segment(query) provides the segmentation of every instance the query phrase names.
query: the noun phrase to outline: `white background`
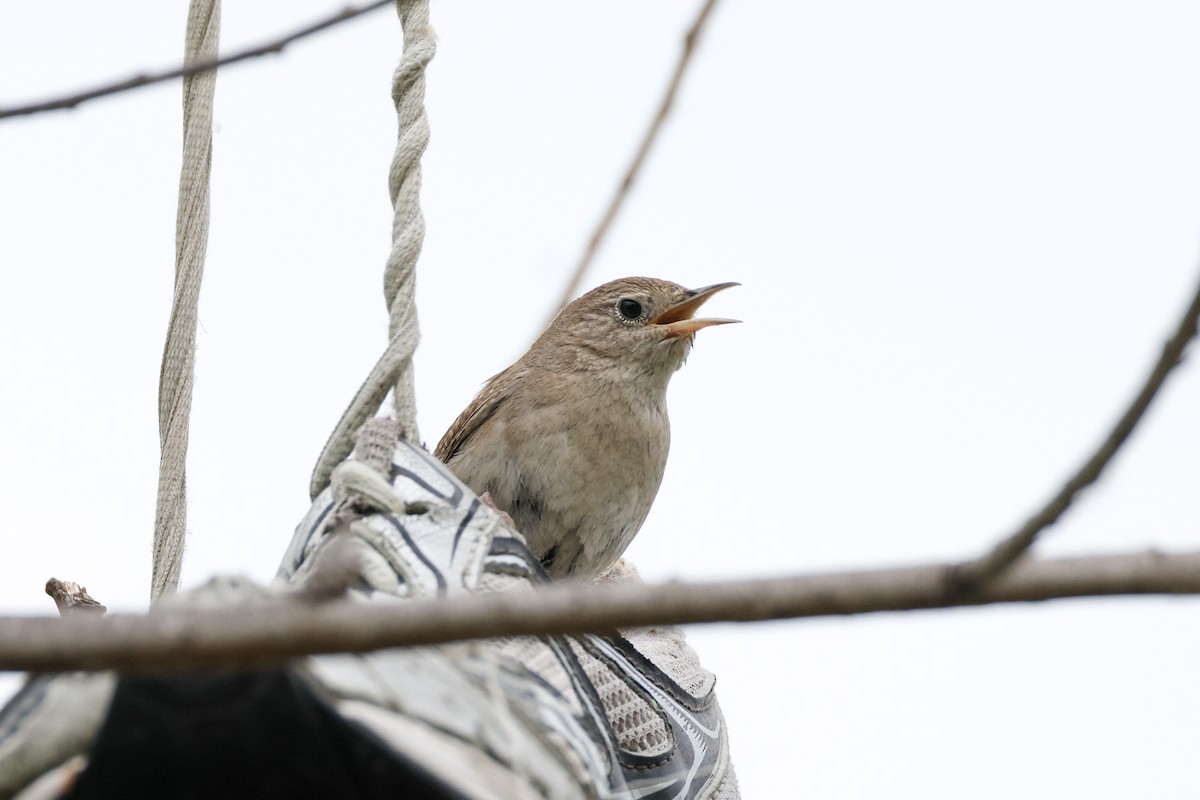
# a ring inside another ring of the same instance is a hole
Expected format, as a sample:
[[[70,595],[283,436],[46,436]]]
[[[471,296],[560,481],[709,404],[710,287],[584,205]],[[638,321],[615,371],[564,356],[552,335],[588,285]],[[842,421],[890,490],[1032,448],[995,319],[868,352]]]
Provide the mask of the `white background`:
[[[746,323],[705,331],[671,391],[675,444],[658,503],[629,554],[648,580],[749,577],[968,557],[1024,520],[1099,441],[1151,366],[1200,272],[1200,6],[1184,2],[758,2],[719,5],[667,129],[586,284],[642,273],[694,286],[740,280],[708,308]],[[718,680],[745,797],[1195,798],[1200,792],[1200,604],[1190,599],[1127,599],[703,628],[689,635]],[[381,281],[391,228],[386,179],[396,128],[388,90],[400,43],[399,23],[386,9],[257,62],[224,70],[218,78],[210,248],[202,300],[189,474],[188,586],[230,571],[267,581],[307,502],[308,474],[329,430],[385,344]],[[156,381],[171,292],[180,135],[178,83],[0,125],[0,497],[4,511],[0,610],[52,615],[41,585],[50,575],[80,581],[115,611],[141,610],[147,602],[157,460]],[[664,87],[697,2],[445,2],[433,3],[440,48],[427,77],[433,140],[426,157],[423,205],[429,229],[417,289],[424,338],[416,360],[421,432],[432,445],[487,377],[518,357],[545,319]],[[1038,547],[1044,555],[1196,547],[1200,532],[1200,366],[1181,367],[1113,467]],[[186,3],[8,0],[0,10],[0,105],[40,98],[179,60]],[[335,10],[333,2],[226,3],[224,49],[255,43]]]

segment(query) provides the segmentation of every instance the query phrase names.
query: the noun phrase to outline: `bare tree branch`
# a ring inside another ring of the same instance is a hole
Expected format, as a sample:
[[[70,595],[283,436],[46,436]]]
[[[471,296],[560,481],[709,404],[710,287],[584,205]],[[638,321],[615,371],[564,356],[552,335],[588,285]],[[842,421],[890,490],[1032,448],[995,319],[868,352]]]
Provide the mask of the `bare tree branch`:
[[[1040,533],[1055,523],[1071,504],[1079,492],[1097,480],[1104,469],[1135,428],[1173,368],[1181,362],[1186,347],[1197,332],[1197,324],[1200,317],[1200,285],[1172,336],[1164,346],[1159,359],[1139,392],[1101,445],[1047,504],[1031,517],[1014,533],[1002,540],[983,556],[959,565],[949,576],[957,591],[971,591],[1005,570],[1030,548]]]
[[[213,60],[200,61],[153,73],[145,73],[63,97],[6,108],[0,107],[0,119],[29,115],[47,111],[73,108],[86,101],[139,88],[173,79],[208,71],[223,66],[273,53],[281,52],[288,44],[332,27],[373,10],[394,4],[394,0],[377,0],[361,7],[349,7],[298,30],[265,43]]]
[[[705,0],[692,24],[684,38],[683,47],[673,75],[655,115],[643,136],[642,140],[616,191],[593,233],[585,250],[559,300],[553,309],[547,322],[551,321],[561,308],[571,301],[608,230],[627,197],[634,182],[669,113],[702,31],[717,0]]]
[[[591,586],[552,585],[535,592],[468,595],[407,603],[371,605],[344,600],[318,604],[289,601],[218,611],[159,609],[148,615],[111,615],[98,619],[0,618],[0,669],[44,671],[115,669],[128,672],[261,665],[308,654],[344,651],[361,652],[388,647],[443,643],[461,639],[597,631],[662,624],[763,620],[1018,602],[1037,602],[1056,598],[1117,595],[1200,593],[1200,551],[1167,555],[1152,551],[1132,554],[1020,562],[970,595],[955,592],[945,577],[955,566],[942,564],[763,580],[694,584]]]
[[[107,610],[105,606],[89,595],[85,587],[70,581],[62,581],[56,578],[50,578],[45,585],[45,591],[55,602],[61,616],[65,617],[69,614],[79,612],[95,613],[102,614]]]

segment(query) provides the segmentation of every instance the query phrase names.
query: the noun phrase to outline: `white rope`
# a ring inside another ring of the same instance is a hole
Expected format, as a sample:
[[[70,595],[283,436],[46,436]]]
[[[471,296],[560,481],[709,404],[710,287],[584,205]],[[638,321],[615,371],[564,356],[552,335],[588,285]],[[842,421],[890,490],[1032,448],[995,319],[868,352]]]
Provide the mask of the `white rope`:
[[[183,78],[184,136],[177,218],[174,296],[160,374],[159,423],[161,452],[152,563],[151,600],[178,588],[186,531],[186,456],[193,385],[197,306],[207,244],[209,217],[209,179],[212,149],[212,109],[216,73],[215,69]],[[189,9],[185,48],[185,63],[214,59],[218,51],[221,0],[192,0]]]
[[[425,70],[437,50],[429,20],[429,0],[396,0],[404,37],[403,55],[393,78],[392,96],[398,115],[398,139],[388,180],[394,210],[393,243],[385,270],[384,292],[389,312],[389,345],[345,412],[328,440],[314,470],[309,488],[313,498],[328,485],[333,470],[352,450],[356,430],[379,409],[389,390],[394,390],[395,415],[402,427],[402,435],[410,441],[420,441],[416,420],[412,357],[420,338],[415,302],[415,266],[423,244],[424,223],[419,204],[421,181],[420,160],[429,142],[429,128],[424,106]]]

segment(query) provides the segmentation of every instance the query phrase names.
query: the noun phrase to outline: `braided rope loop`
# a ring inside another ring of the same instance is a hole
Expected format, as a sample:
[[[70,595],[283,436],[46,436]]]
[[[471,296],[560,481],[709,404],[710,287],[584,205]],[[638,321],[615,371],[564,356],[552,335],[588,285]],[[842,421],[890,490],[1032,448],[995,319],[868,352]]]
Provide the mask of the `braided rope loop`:
[[[384,292],[389,314],[389,345],[339,421],[319,457],[309,485],[313,498],[327,486],[334,468],[352,451],[356,430],[380,408],[389,390],[394,390],[395,415],[407,440],[420,441],[417,425],[412,358],[420,338],[415,301],[415,268],[424,240],[424,220],[420,208],[421,158],[429,142],[428,121],[424,107],[425,71],[437,48],[430,25],[428,0],[396,0],[404,38],[403,55],[393,77],[392,97],[398,115],[398,139],[389,176],[389,189],[394,211],[393,242],[384,273]]]
[[[394,379],[394,403],[396,416],[409,440],[418,441],[412,359],[419,340],[419,332],[415,302],[415,266],[421,252],[424,236],[424,221],[419,202],[422,179],[421,159],[428,145],[430,133],[424,105],[426,68],[434,56],[436,47],[429,21],[429,0],[400,0],[397,5],[405,40],[404,55],[393,77],[392,98],[397,111],[399,128],[398,139],[389,176],[389,189],[394,210],[393,243],[384,275],[384,291],[389,313],[389,348],[394,350],[399,363],[398,373]]]
[[[183,78],[183,150],[177,216],[175,280],[172,306],[160,373],[159,424],[161,452],[152,561],[151,600],[178,588],[186,534],[186,459],[193,386],[198,300],[208,240],[209,214],[209,185],[212,151],[212,112],[216,73],[215,69]],[[220,20],[220,0],[191,0],[186,31],[185,63],[215,59],[218,51]]]

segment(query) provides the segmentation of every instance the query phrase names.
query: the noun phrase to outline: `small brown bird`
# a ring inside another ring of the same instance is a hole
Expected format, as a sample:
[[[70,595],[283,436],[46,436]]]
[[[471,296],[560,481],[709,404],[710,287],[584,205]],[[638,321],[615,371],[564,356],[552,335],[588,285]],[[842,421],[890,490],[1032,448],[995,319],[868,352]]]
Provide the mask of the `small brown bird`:
[[[670,376],[684,364],[697,330],[738,320],[692,318],[697,309],[714,294],[737,283],[722,283],[694,290],[663,280],[634,277],[603,284],[564,307],[530,349],[514,364],[491,379],[441,439],[434,454],[474,491],[489,494],[494,505],[509,514],[551,576],[595,576],[620,556],[644,523],[664,474],[670,436],[665,394]]]

